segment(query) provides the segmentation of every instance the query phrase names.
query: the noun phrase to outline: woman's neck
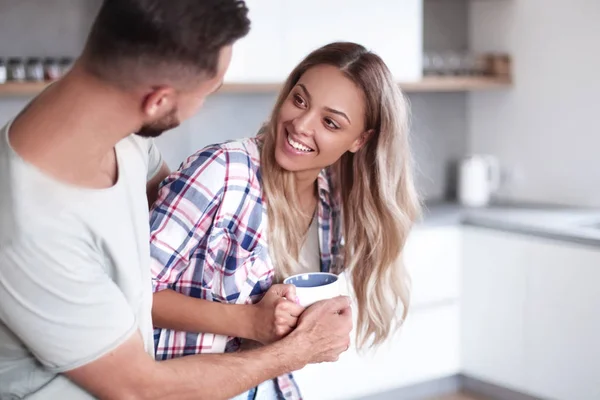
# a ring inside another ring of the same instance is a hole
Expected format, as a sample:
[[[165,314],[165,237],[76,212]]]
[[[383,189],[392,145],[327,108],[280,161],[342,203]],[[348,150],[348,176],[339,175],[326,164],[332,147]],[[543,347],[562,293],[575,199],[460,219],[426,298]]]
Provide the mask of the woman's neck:
[[[312,215],[316,206],[316,184],[319,172],[310,171],[295,172],[295,176],[296,188],[298,197],[302,211],[308,215]]]

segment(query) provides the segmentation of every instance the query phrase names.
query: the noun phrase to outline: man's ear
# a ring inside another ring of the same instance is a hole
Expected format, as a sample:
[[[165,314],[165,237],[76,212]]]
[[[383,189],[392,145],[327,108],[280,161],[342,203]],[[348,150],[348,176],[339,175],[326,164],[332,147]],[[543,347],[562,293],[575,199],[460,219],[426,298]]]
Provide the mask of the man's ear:
[[[374,133],[374,132],[373,128],[369,130],[364,132],[360,134],[360,135],[353,143],[350,149],[349,150],[350,152],[355,153],[363,147],[367,141],[371,138]]]
[[[144,97],[142,105],[142,112],[147,119],[154,119],[165,115],[172,110],[175,105],[175,89],[168,87],[159,87],[154,89]]]

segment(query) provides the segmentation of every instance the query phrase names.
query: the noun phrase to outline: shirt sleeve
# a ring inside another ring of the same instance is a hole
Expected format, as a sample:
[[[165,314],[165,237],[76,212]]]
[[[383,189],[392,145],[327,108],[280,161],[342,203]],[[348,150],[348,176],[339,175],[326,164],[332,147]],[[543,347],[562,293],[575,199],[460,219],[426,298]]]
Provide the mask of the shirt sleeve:
[[[159,195],[151,212],[150,223],[151,271],[154,292],[169,288],[189,266],[192,254],[201,242],[206,242],[206,236],[210,231],[217,213],[227,181],[228,165],[226,157],[221,149],[210,148],[199,152],[187,160],[178,171],[171,174],[164,182],[159,191]]]
[[[123,294],[105,271],[97,256],[84,244],[78,245],[77,241],[54,238],[22,238],[0,251],[0,319],[24,344],[47,369],[56,373],[70,370],[86,364],[113,350],[130,337],[137,328],[134,315]]]
[[[163,163],[163,159],[158,147],[153,139],[149,138],[150,139],[146,139],[148,146],[148,168],[147,181],[150,181],[159,171]]]

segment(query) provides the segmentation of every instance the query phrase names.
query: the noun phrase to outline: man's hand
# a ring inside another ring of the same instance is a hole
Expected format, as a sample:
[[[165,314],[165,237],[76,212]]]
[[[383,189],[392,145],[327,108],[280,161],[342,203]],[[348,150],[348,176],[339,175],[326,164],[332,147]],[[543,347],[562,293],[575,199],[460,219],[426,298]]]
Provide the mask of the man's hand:
[[[352,329],[352,318],[349,297],[340,296],[333,299],[318,302],[308,307],[299,319],[297,327],[285,340],[290,347],[296,351],[301,363],[306,364],[337,361],[340,354],[348,350],[350,343],[350,333]]]
[[[253,312],[253,324],[254,332],[253,339],[263,344],[268,344],[278,340],[288,335],[297,326],[298,317],[303,313],[304,308],[296,303],[295,285],[273,285],[259,302],[252,306]]]

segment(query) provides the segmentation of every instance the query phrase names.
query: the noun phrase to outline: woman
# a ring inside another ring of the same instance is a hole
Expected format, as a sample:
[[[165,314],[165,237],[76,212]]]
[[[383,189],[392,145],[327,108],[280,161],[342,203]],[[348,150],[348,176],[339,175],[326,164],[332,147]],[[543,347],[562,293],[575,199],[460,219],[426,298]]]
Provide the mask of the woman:
[[[293,287],[274,285],[288,276],[305,271],[346,272],[351,282],[358,306],[357,335],[359,346],[378,345],[406,315],[409,301],[408,280],[401,258],[405,241],[420,208],[412,177],[407,125],[408,119],[407,105],[384,62],[376,55],[355,43],[332,43],[311,53],[290,74],[279,96],[270,120],[256,137],[207,147],[189,158],[164,182],[151,216],[151,241],[155,295],[153,312],[157,358],[162,359],[204,352],[237,351],[243,338],[268,344],[292,331],[303,309],[295,303]],[[262,385],[275,398],[300,398],[292,377],[288,375]],[[399,304],[402,308],[402,319],[395,321]]]

